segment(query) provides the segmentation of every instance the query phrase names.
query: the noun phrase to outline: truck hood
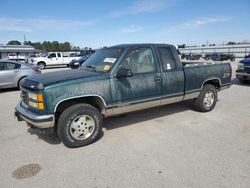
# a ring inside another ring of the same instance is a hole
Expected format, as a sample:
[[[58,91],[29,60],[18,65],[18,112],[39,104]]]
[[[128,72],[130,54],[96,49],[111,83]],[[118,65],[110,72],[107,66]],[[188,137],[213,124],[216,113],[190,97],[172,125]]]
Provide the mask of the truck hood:
[[[241,60],[240,63],[249,64],[250,64],[250,58],[248,58]]]
[[[22,85],[22,87],[33,90],[41,89],[44,87],[58,83],[73,80],[80,79],[88,77],[92,77],[103,74],[104,73],[87,71],[81,69],[77,69],[75,70],[70,70],[53,72],[45,73],[42,74],[29,76],[24,82]]]

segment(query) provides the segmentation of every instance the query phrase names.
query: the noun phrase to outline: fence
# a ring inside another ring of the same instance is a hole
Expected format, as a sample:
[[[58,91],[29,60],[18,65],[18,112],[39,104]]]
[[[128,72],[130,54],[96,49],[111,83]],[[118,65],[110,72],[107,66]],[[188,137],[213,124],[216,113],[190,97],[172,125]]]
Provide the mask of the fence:
[[[240,45],[231,45],[215,46],[211,46],[197,47],[193,47],[179,48],[180,52],[183,53],[195,53],[204,54],[217,52],[220,53],[232,53],[238,58],[244,58],[245,56],[246,55],[250,53],[250,44],[244,44]]]

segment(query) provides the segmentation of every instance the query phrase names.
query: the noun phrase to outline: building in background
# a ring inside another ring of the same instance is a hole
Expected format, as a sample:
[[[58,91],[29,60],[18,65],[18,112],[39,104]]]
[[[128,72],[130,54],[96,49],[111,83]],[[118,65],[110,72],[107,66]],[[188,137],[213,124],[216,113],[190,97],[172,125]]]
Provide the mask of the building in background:
[[[187,54],[192,53],[204,54],[217,52],[220,53],[230,53],[234,54],[236,58],[243,58],[250,53],[250,44],[240,44],[238,45],[230,45],[212,46],[195,47],[191,47],[179,48],[180,52],[183,53]]]
[[[27,45],[0,45],[0,59],[9,59],[10,56],[15,56],[16,54],[16,57],[23,57],[27,58],[38,53],[41,53],[41,50],[38,50],[31,46]]]

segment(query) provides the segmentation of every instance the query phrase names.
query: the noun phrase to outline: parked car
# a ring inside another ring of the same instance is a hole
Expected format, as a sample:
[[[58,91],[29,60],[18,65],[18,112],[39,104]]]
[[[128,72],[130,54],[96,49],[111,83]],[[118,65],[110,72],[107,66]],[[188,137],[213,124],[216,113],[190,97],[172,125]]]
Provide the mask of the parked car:
[[[186,54],[186,59],[189,60],[198,60],[203,56],[201,54],[195,53],[191,53],[187,55]]]
[[[25,56],[19,55],[17,54],[19,53],[9,53],[8,55],[8,59],[11,60],[24,60],[27,58]]]
[[[181,59],[186,59],[187,54],[183,53],[181,53]]]
[[[231,75],[232,75],[230,63],[198,64],[195,62],[184,67],[181,62],[176,49],[173,45],[159,44],[125,44],[101,49],[97,51],[82,65],[81,69],[63,71],[43,74],[27,78],[22,85],[21,101],[16,105],[16,114],[18,121],[25,120],[31,128],[43,130],[43,132],[56,130],[59,137],[66,146],[71,147],[77,147],[86,145],[92,143],[97,140],[102,130],[102,126],[103,118],[122,114],[130,112],[187,100],[194,99],[195,108],[199,111],[206,112],[213,110],[216,104],[218,92],[231,86]]]
[[[209,54],[205,54],[204,59],[206,60],[221,61],[229,60],[231,61],[235,61],[235,55],[233,54],[215,53],[207,53]]]
[[[87,54],[89,55],[86,55],[82,57],[78,60],[73,60],[69,63],[69,67],[72,69],[78,69],[91,55],[92,54]]]
[[[48,66],[55,66],[64,65],[68,66],[69,63],[73,60],[77,60],[81,58],[78,53],[72,52],[48,52],[50,53],[45,53],[39,57],[33,58],[31,59],[31,63],[38,65],[41,68],[39,69],[43,69],[47,67]]]
[[[18,62],[17,61],[1,60],[0,63],[0,89],[7,88],[11,88],[15,87],[20,88],[20,85],[25,78],[30,75],[36,74],[40,74],[41,73],[40,69],[36,66],[29,64]]]
[[[239,80],[240,83],[245,83],[250,80],[250,58],[246,58],[246,59],[241,60],[238,65],[238,67],[236,71],[236,76]]]
[[[249,54],[244,57],[246,58],[250,58],[250,52]]]

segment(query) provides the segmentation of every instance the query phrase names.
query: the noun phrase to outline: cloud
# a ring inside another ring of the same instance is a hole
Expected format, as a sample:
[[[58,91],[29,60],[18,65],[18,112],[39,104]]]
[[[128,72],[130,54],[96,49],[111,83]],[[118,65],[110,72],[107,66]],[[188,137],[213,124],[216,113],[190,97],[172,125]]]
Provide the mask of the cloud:
[[[109,17],[118,17],[124,15],[130,15],[144,13],[152,13],[159,12],[169,7],[174,5],[176,2],[176,0],[153,0],[155,1],[149,0],[136,0],[128,7],[122,10],[116,11],[113,12],[109,14]]]
[[[200,29],[208,25],[219,23],[221,23],[226,22],[230,20],[229,18],[221,17],[201,17],[203,18],[198,18],[191,20],[178,24],[170,26],[168,26],[168,29],[164,31],[168,33],[179,31],[182,30],[192,29],[190,30],[195,30]]]
[[[201,18],[194,20],[185,22],[183,25],[183,26],[188,27],[197,27],[195,28],[203,26],[210,24],[219,23],[228,21],[228,19],[223,17],[203,17],[205,18]]]
[[[130,25],[132,26],[125,27],[120,29],[120,33],[127,34],[140,32],[144,30],[145,28],[138,26]]]
[[[63,31],[67,30],[84,29],[91,26],[96,25],[94,24],[98,21],[97,20],[89,21],[69,20],[50,19],[48,18],[34,18],[22,19],[7,17],[0,17],[0,24],[1,26],[0,31],[6,31],[25,32],[44,31],[48,31],[55,30],[55,31],[59,30],[63,30]]]

